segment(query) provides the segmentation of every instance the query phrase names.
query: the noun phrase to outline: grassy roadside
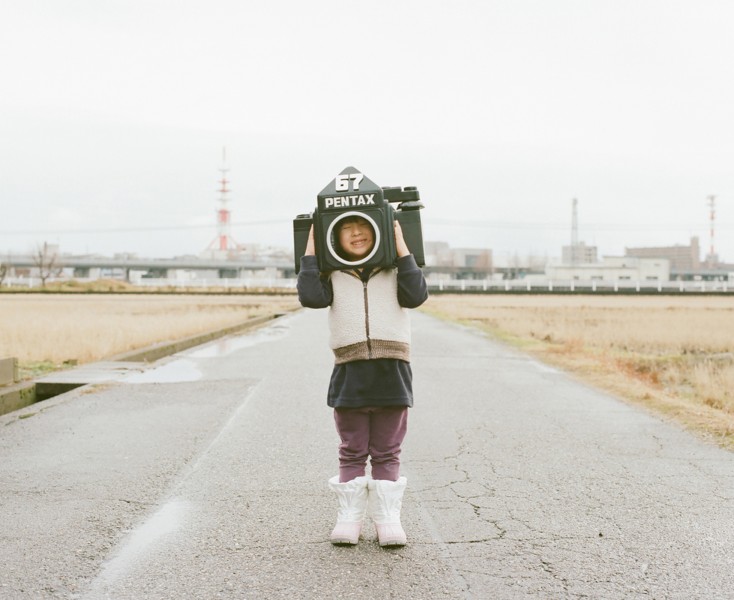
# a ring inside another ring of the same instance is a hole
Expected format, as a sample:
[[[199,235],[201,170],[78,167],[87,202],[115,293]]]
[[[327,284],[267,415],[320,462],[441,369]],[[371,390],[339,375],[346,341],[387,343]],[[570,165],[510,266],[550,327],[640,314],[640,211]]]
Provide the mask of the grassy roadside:
[[[727,300],[695,298],[669,299],[558,297],[533,297],[455,296],[433,296],[422,310],[435,316],[474,327],[543,361],[571,373],[582,381],[609,392],[626,401],[677,423],[720,446],[734,451],[734,307]]]

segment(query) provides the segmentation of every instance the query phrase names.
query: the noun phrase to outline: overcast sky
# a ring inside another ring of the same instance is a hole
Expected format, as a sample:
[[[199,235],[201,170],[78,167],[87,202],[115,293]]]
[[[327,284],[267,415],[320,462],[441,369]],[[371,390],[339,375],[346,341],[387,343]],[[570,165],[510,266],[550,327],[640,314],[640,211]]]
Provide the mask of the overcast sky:
[[[422,193],[425,237],[461,247],[487,247],[502,254],[559,256],[562,245],[570,243],[572,198],[578,198],[580,239],[609,255],[623,255],[625,246],[687,244],[692,235],[699,235],[704,255],[710,246],[708,195],[716,195],[716,250],[722,258],[734,263],[734,3],[729,0],[536,0],[432,1],[262,0],[25,0],[0,6],[0,253],[28,251],[41,241],[59,243],[63,252],[108,254],[126,251],[158,257],[200,253],[216,235],[215,214],[223,146],[227,148],[234,238],[239,242],[291,246],[293,216],[314,209],[316,194],[347,165],[357,167],[379,185],[417,185]]]

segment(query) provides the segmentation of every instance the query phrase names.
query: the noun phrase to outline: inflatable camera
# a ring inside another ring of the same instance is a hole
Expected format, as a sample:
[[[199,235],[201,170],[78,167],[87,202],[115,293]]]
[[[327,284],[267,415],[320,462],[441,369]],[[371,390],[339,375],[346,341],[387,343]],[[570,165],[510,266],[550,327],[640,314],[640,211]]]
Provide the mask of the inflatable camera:
[[[300,259],[305,253],[310,227],[314,225],[315,250],[320,271],[347,270],[366,267],[389,267],[394,265],[397,257],[394,235],[394,219],[400,223],[407,246],[421,267],[425,264],[420,214],[419,210],[423,208],[417,187],[380,187],[353,167],[347,167],[318,194],[316,208],[313,213],[298,215],[293,221],[295,265],[296,274],[300,269]],[[350,247],[350,235],[354,238],[354,248]]]

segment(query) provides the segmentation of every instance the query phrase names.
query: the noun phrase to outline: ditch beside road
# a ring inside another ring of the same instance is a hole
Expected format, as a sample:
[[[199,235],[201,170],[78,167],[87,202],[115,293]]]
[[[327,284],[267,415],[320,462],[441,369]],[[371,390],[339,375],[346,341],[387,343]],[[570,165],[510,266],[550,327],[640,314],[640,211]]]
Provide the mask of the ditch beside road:
[[[337,436],[324,398],[333,359],[327,347],[326,311],[299,311],[258,330],[180,352],[116,382],[83,388],[0,418],[0,501],[4,514],[0,536],[0,596],[10,598],[326,598],[361,597],[450,598],[650,598],[731,597],[734,580],[734,456],[683,431],[472,330],[414,312],[413,359],[415,398],[403,455],[403,474],[409,479],[403,514],[410,544],[398,550],[380,549],[371,526],[357,548],[334,547],[327,541],[337,507],[325,481],[336,472]]]

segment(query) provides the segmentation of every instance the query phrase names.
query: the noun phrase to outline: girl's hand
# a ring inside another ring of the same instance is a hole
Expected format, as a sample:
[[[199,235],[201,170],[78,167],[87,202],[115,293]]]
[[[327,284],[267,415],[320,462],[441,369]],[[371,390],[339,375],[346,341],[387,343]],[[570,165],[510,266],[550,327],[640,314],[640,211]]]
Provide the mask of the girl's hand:
[[[394,222],[394,233],[395,241],[396,245],[397,255],[400,258],[410,255],[410,251],[404,239],[403,233],[400,224],[396,219]]]
[[[315,255],[315,246],[314,231],[314,227],[312,224],[311,226],[304,255],[307,256],[311,256]]]

